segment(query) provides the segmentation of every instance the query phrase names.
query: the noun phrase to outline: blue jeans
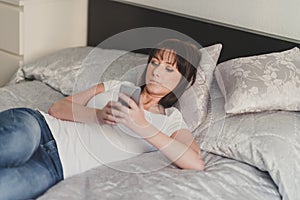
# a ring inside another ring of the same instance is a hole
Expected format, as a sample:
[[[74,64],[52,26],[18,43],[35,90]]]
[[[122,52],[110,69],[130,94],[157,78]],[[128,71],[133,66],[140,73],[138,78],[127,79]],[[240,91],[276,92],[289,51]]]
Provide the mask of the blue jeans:
[[[63,179],[63,172],[57,149],[56,143],[44,118],[38,111],[26,108],[17,108],[0,112],[0,199],[10,200],[11,199],[30,199],[35,198],[44,193],[45,191],[58,182]]]

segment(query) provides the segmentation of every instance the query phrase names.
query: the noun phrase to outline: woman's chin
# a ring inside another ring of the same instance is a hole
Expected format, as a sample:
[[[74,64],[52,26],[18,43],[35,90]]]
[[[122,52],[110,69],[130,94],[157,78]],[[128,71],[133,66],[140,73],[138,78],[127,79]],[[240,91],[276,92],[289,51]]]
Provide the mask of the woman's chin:
[[[166,87],[161,87],[160,85],[154,84],[147,84],[146,90],[147,88],[148,93],[157,95],[158,96],[164,96],[170,92],[170,91],[165,88]]]

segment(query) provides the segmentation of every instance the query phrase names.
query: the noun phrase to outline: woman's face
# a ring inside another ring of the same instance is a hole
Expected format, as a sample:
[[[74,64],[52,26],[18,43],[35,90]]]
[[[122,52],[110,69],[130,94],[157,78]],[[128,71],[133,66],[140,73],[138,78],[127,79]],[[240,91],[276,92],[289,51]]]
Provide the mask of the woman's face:
[[[162,97],[168,94],[169,92],[174,90],[180,81],[182,76],[180,72],[179,72],[177,68],[177,64],[175,61],[175,56],[173,52],[166,50],[165,50],[161,52],[163,53],[159,53],[153,57],[151,61],[149,62],[146,73],[146,87],[147,91],[153,95],[154,95]]]

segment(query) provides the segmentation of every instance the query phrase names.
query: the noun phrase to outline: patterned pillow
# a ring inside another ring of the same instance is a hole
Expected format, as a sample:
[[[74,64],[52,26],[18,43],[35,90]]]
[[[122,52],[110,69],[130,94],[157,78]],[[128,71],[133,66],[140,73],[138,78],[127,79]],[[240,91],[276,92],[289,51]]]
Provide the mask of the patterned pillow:
[[[215,72],[218,84],[225,98],[225,109],[226,113],[235,114],[249,112],[256,112],[270,110],[300,110],[300,50],[296,46],[295,48],[281,52],[234,59],[224,62],[218,65]]]
[[[222,48],[222,44],[216,44],[211,46],[200,49],[201,57],[200,63],[197,72],[196,80],[194,84],[186,90],[183,94],[179,99],[175,106],[180,109],[184,119],[191,131],[194,131],[197,127],[203,123],[207,116],[208,103],[210,96],[210,87],[212,82],[213,76],[214,71]]]
[[[217,84],[214,82],[211,91],[212,98],[210,110],[206,121],[203,125],[203,129],[197,129],[199,137],[196,138],[202,150],[226,157],[244,162],[256,167],[262,171],[268,172],[276,185],[283,199],[299,199],[300,183],[299,185],[300,157],[300,112],[278,111],[268,111],[262,112],[231,115],[226,114],[224,110],[224,99],[220,91],[213,87]]]

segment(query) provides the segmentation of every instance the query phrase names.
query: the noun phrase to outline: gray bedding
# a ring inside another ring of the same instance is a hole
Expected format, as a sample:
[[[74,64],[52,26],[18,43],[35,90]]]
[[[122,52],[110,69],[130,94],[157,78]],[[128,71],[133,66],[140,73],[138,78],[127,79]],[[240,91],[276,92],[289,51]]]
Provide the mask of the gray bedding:
[[[40,81],[27,81],[19,84],[7,86],[0,89],[0,111],[10,108],[19,107],[28,107],[34,109],[39,109],[46,112],[53,102],[63,97],[63,95],[59,92],[54,90]]]
[[[115,162],[108,166],[101,166],[62,181],[42,195],[39,199],[161,199],[205,199],[244,200],[248,199],[261,200],[297,200],[299,196],[300,179],[298,175],[300,168],[300,135],[300,112],[291,112],[277,111],[229,116],[224,113],[224,99],[214,79],[211,91],[211,97],[209,113],[205,122],[193,132],[202,150],[205,163],[205,172],[199,172],[179,169],[172,165],[167,165],[168,161],[160,152],[147,153],[124,161]],[[107,80],[121,75],[134,66],[142,64],[145,60],[143,56],[131,55],[126,55],[121,59],[115,61],[113,54],[120,56],[122,52],[112,50],[105,52],[105,57],[94,55],[99,61],[85,59],[84,63],[79,55],[83,54],[87,55],[91,50],[90,48],[80,48],[57,54],[65,57],[55,55],[21,68],[6,87],[0,89],[0,111],[13,107],[29,107],[47,111],[50,105],[65,94],[85,88],[100,80]],[[110,65],[111,68],[98,70],[99,66]],[[85,77],[83,83],[79,77]],[[71,55],[75,59],[68,59]],[[105,59],[108,55],[109,59]]]
[[[267,172],[262,171],[253,166],[231,159],[203,151],[203,155],[206,167],[205,172],[201,172],[179,169],[172,165],[162,168],[168,162],[164,156],[159,152],[148,153],[125,161],[116,162],[109,166],[101,166],[62,181],[48,191],[37,199],[55,199],[59,200],[80,199],[84,200],[89,199],[196,199],[209,199],[244,200],[248,199],[259,200],[276,200],[281,198],[276,186]],[[0,89],[0,111],[12,107],[25,107],[37,108],[46,111],[53,101],[63,97],[63,95],[45,84],[38,81],[26,81],[15,85],[11,85]]]
[[[58,184],[52,188],[45,194],[38,199],[42,200],[55,199],[59,200],[64,199],[126,199],[130,200],[153,199],[161,200],[172,199],[176,199],[181,200],[190,199],[217,200],[215,199],[238,200],[277,200],[281,199],[275,185],[270,178],[268,174],[246,164],[209,153],[203,152],[206,168],[205,172],[200,172],[185,170],[181,170],[173,166],[169,166],[155,171],[147,172],[148,170],[164,164],[158,162],[163,162],[164,158],[159,152],[145,154],[125,161],[114,163],[113,167],[102,166],[91,170],[83,174],[72,177]]]

